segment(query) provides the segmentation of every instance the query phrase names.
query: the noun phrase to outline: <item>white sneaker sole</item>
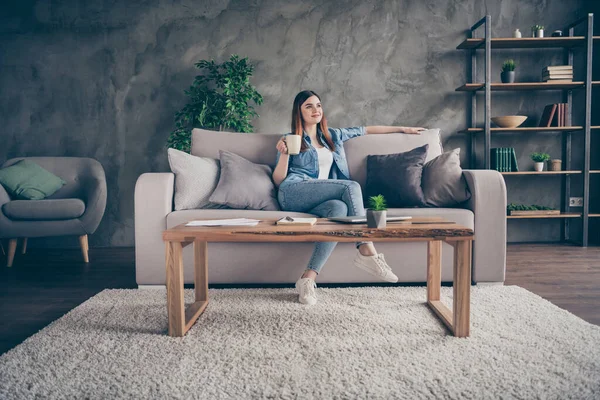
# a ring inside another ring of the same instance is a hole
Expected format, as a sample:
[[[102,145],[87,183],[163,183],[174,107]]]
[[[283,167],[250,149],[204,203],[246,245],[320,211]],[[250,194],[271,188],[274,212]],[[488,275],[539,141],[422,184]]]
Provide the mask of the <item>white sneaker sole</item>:
[[[386,282],[392,283],[396,283],[398,282],[398,278],[390,278],[382,277],[367,267],[359,261],[358,260],[354,260],[354,265],[358,268]]]

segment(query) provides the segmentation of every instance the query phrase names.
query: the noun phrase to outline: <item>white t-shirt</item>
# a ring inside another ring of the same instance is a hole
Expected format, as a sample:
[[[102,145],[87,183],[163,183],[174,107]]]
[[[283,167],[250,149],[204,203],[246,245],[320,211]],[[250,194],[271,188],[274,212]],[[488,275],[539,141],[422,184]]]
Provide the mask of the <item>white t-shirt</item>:
[[[329,175],[333,162],[333,156],[331,151],[325,147],[320,148],[315,148],[317,152],[319,165],[319,172],[318,179],[328,179]]]

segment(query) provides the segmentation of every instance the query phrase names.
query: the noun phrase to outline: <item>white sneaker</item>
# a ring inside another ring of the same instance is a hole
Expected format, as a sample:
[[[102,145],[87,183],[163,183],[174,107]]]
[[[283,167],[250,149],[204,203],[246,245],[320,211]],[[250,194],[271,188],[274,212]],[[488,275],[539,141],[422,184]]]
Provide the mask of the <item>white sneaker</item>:
[[[390,267],[386,262],[382,253],[378,253],[377,255],[373,256],[365,256],[358,252],[354,260],[354,265],[359,268],[383,280],[388,282],[395,283],[398,281],[398,277],[392,272]]]
[[[312,305],[316,304],[317,300],[315,291],[316,285],[315,281],[310,278],[300,278],[295,285],[299,292],[299,302],[303,304]]]

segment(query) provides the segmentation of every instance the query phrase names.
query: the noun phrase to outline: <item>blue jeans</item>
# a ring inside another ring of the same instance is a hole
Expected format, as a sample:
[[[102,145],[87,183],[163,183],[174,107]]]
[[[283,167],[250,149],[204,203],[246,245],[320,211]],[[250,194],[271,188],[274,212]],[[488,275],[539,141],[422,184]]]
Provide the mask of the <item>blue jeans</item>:
[[[279,187],[278,198],[282,210],[309,213],[322,217],[355,216],[365,216],[365,210],[363,204],[361,187],[357,182],[348,180],[339,180],[333,179],[317,180],[312,179],[299,182],[284,183]],[[319,273],[338,242],[317,242],[307,268]],[[358,242],[357,247],[363,244],[372,242]]]

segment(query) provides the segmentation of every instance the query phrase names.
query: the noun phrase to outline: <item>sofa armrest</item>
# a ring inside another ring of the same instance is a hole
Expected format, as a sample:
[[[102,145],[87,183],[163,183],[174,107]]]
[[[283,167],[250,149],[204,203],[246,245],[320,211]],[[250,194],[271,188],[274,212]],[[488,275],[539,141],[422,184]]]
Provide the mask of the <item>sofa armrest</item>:
[[[472,281],[477,282],[501,282],[505,281],[506,257],[506,187],[503,177],[497,170],[462,170],[471,193],[471,198],[467,203],[466,207],[474,213],[474,228],[475,240],[473,244],[473,263],[475,267],[472,272]]]
[[[165,247],[162,237],[162,233],[166,228],[166,216],[173,211],[174,173],[144,173],[138,179],[135,186],[134,204],[135,234],[136,280],[138,284],[153,284],[148,280],[153,276],[161,276],[165,270]]]

